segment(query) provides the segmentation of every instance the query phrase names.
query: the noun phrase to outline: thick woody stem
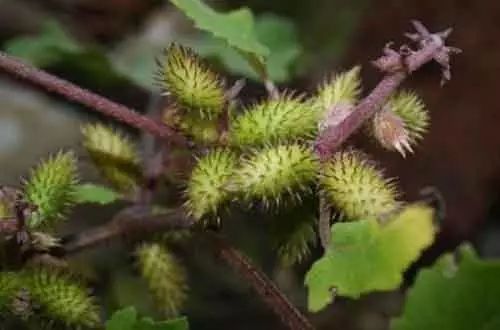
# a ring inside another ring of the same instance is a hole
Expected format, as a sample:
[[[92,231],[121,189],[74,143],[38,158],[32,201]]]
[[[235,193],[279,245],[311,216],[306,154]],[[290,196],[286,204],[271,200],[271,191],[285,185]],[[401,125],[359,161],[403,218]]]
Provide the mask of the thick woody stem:
[[[164,139],[168,139],[172,142],[180,144],[186,143],[185,138],[172,128],[141,115],[135,111],[125,106],[112,101],[74,84],[45,72],[23,62],[0,51],[0,69],[11,75],[44,88],[46,90],[61,95],[69,100],[83,105],[87,107],[91,110],[99,112],[118,121],[122,122],[128,125],[147,132],[157,137]]]

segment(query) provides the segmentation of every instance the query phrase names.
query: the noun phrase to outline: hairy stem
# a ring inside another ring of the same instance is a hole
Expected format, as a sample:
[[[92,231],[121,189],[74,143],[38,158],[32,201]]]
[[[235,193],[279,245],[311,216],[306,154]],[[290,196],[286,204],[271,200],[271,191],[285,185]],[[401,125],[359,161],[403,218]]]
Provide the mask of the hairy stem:
[[[38,69],[0,51],[0,69],[11,75],[41,87],[50,92],[53,92],[68,99],[69,100],[83,105],[94,111],[101,113],[116,120],[138,129],[146,131],[153,135],[163,139],[168,139],[173,142],[181,144],[187,143],[185,138],[172,128],[141,115],[135,111],[123,105],[114,102],[79,86]]]
[[[290,329],[295,330],[310,330],[314,328],[304,315],[299,311],[293,305],[279,289],[262,271],[255,267],[249,259],[239,251],[233,247],[225,240],[219,236],[212,235],[217,257],[222,260],[237,274],[246,280],[252,287],[262,300],[275,314],[279,316],[281,321]]]
[[[443,51],[444,43],[442,39],[437,37],[431,39],[418,50],[406,56],[396,53],[386,54],[382,59],[386,58],[394,61],[393,65],[400,66],[395,69],[381,68],[390,71],[365,98],[361,100],[345,119],[337,125],[325,128],[321,133],[315,143],[315,149],[321,160],[326,160],[357,130],[361,127],[365,120],[369,119],[373,115],[385,104],[387,100],[396,90],[407,77],[411,73],[417,70],[422,66],[432,60]]]
[[[178,209],[167,213],[157,214],[153,214],[148,206],[137,205],[127,208],[120,212],[109,222],[101,226],[95,227],[72,236],[64,238],[60,253],[63,255],[68,255],[80,252],[82,250],[100,245],[120,237],[139,238],[157,233],[190,228],[194,224],[194,220],[186,216],[184,210]]]

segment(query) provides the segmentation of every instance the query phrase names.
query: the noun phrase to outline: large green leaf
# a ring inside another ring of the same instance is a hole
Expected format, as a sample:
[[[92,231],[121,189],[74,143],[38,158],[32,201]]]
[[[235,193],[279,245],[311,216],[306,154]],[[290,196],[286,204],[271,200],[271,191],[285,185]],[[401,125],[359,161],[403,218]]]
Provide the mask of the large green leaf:
[[[270,51],[265,64],[268,76],[272,80],[276,82],[283,82],[289,80],[293,74],[293,66],[302,52],[302,48],[297,38],[297,31],[291,20],[271,14],[264,14],[256,17],[255,28],[256,34],[260,42],[266,46]],[[231,47],[224,41],[208,34],[196,44],[194,46],[198,53],[205,57],[212,57],[218,59],[230,72],[243,75],[252,79],[258,80],[261,78],[254,68],[241,53]]]
[[[308,306],[311,311],[319,311],[332,301],[334,294],[348,297],[357,298],[362,294],[374,291],[393,290],[401,284],[403,271],[420,255],[422,250],[429,246],[433,242],[435,231],[433,223],[433,212],[431,208],[421,205],[410,205],[385,224],[381,224],[375,220],[367,220],[334,224],[331,231],[332,239],[330,246],[323,257],[315,262],[306,276],[305,282],[308,287]]]
[[[393,321],[391,329],[396,330],[440,330],[444,329],[463,330],[489,330],[500,329],[500,260],[491,261],[480,260],[470,246],[464,244],[459,250],[459,261],[457,265],[453,254],[443,255],[431,268],[420,271],[413,287],[409,291],[406,303],[401,317]]]
[[[169,320],[156,322],[149,318],[145,317],[139,319],[136,311],[134,307],[128,307],[115,312],[112,316],[111,319],[106,322],[106,330],[188,330],[189,326],[186,318],[183,317]]]
[[[224,40],[230,45],[241,51],[261,57],[265,57],[269,54],[269,50],[258,40],[255,30],[253,16],[250,10],[246,8],[242,8],[226,13],[220,13],[215,11],[200,0],[171,0],[172,3],[194,21],[197,28],[211,33],[215,36]]]

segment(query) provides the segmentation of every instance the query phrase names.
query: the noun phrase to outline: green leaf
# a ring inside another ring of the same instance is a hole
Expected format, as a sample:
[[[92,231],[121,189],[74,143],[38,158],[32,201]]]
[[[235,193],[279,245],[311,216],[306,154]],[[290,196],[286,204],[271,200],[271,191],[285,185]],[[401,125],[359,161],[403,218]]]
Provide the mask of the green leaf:
[[[15,56],[23,58],[39,66],[44,67],[50,65],[59,60],[63,53],[76,53],[82,51],[81,46],[67,34],[57,22],[50,20],[43,24],[40,33],[36,35],[16,38],[6,43],[6,51]]]
[[[462,245],[458,251],[459,260],[458,265],[452,253],[443,256],[430,268],[420,271],[414,285],[410,290],[401,317],[393,321],[391,325],[391,330],[439,330],[443,329],[464,330],[474,329],[489,330],[500,329],[500,260],[480,260],[469,245]]]
[[[112,203],[116,201],[122,197],[120,194],[113,190],[104,186],[94,184],[90,183],[81,184],[76,187],[74,194],[75,198],[75,202],[80,204],[83,203],[95,203],[99,204],[104,205]]]
[[[106,322],[106,330],[133,330],[135,325],[137,321],[137,312],[134,307],[128,307],[115,312],[112,316],[111,319]]]
[[[164,321],[159,321],[157,322],[148,317],[146,317],[139,319],[135,308],[131,306],[117,311],[112,315],[111,319],[106,322],[106,330],[188,330],[189,328],[187,320],[185,317],[177,318]]]
[[[302,51],[302,48],[297,38],[297,31],[291,20],[271,14],[263,14],[256,19],[255,26],[255,30],[258,38],[270,51],[266,61],[265,65],[269,78],[276,82],[283,82],[289,80],[293,75],[293,67]],[[260,78],[258,73],[241,53],[227,45],[224,41],[207,34],[204,38],[193,46],[201,56],[215,58],[221,62],[231,73],[243,75],[254,80],[259,80]]]
[[[403,272],[411,263],[417,259],[421,252],[433,242],[435,231],[433,223],[433,212],[431,208],[421,205],[411,205],[386,223],[381,224],[375,220],[364,220],[355,222],[337,223],[332,226],[331,234],[332,240],[330,245],[324,256],[313,264],[306,276],[305,282],[309,290],[308,299],[308,309],[315,312],[322,309],[333,300],[333,293],[342,296],[357,298],[362,294],[377,291],[393,290],[401,284]]]
[[[81,43],[66,32],[63,26],[55,20],[50,20],[44,23],[40,31],[33,35],[17,37],[6,42],[5,49],[7,53],[24,59],[41,68],[56,67],[62,72],[69,72],[78,79],[77,83],[85,85],[89,84],[99,88],[124,85],[127,81],[124,77],[133,77],[126,71],[120,72],[115,69],[115,63],[110,61],[102,49],[94,45],[86,45]]]
[[[211,33],[215,36],[224,40],[230,45],[241,51],[260,57],[265,57],[269,54],[269,50],[258,39],[255,32],[254,22],[252,12],[247,8],[243,8],[225,13],[221,13],[217,12],[199,0],[171,0],[172,3],[194,21],[197,28]]]
[[[155,322],[149,318],[144,318],[137,322],[134,330],[189,330],[187,319],[188,318],[182,317],[180,318],[172,319],[167,321]]]

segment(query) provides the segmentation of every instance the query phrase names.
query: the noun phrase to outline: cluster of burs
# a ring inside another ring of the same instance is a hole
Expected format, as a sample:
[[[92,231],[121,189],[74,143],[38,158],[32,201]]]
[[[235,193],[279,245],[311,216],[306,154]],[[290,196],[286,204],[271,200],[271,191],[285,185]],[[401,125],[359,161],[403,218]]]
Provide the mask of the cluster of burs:
[[[197,143],[204,146],[188,182],[186,192],[186,208],[195,219],[209,219],[217,215],[228,202],[247,204],[258,204],[274,209],[289,203],[299,203],[305,196],[324,190],[330,204],[344,220],[353,220],[370,217],[377,217],[390,212],[400,205],[397,189],[393,181],[385,178],[376,165],[360,152],[352,149],[337,152],[330,160],[320,162],[313,149],[314,141],[325,126],[333,126],[354,110],[361,92],[360,69],[356,67],[346,72],[334,75],[320,85],[316,93],[311,98],[289,90],[242,108],[236,101],[227,99],[224,80],[204,65],[191,50],[172,44],[159,62],[158,78],[164,91],[176,104],[164,117],[168,124],[176,126]],[[398,151],[404,156],[420,140],[428,125],[428,114],[421,100],[414,93],[403,91],[393,96],[371,120],[366,130],[386,149]],[[227,129],[221,131],[219,122],[227,116]]]
[[[185,182],[184,209],[200,226],[219,221],[227,205],[262,206],[270,212],[279,212],[298,205],[307,198],[323,194],[338,219],[346,221],[375,218],[382,219],[403,204],[393,180],[385,178],[381,170],[361,152],[352,149],[340,150],[329,159],[320,161],[314,151],[314,142],[322,128],[334,126],[354,110],[361,92],[360,69],[356,67],[347,72],[334,75],[321,84],[312,97],[286,91],[244,107],[239,103],[222,78],[212,71],[189,49],[173,43],[158,60],[157,80],[169,102],[162,117],[166,124],[177,129],[196,144],[191,150],[196,161]],[[59,324],[82,327],[95,327],[100,324],[99,307],[83,284],[65,269],[36,265],[11,266],[8,262],[6,244],[13,238],[1,235],[0,243],[0,316],[11,315],[37,326]],[[72,151],[59,153],[41,162],[23,182],[18,192],[0,194],[0,221],[17,217],[11,199],[19,195],[34,208],[26,217],[32,248],[38,251],[50,250],[61,243],[54,234],[57,224],[68,217],[70,208],[78,203],[75,193],[79,182],[77,159]],[[125,198],[140,189],[143,172],[139,151],[132,141],[112,128],[101,124],[89,124],[82,128],[83,144],[93,163],[114,190]],[[399,92],[388,101],[367,124],[366,131],[386,149],[398,151],[404,156],[420,140],[428,125],[428,114],[420,99],[411,92]],[[186,272],[164,243],[153,241],[137,245],[135,254],[139,270],[165,314],[176,315],[187,298]],[[317,237],[315,221],[304,222],[286,237],[278,252],[287,265],[302,260]]]

